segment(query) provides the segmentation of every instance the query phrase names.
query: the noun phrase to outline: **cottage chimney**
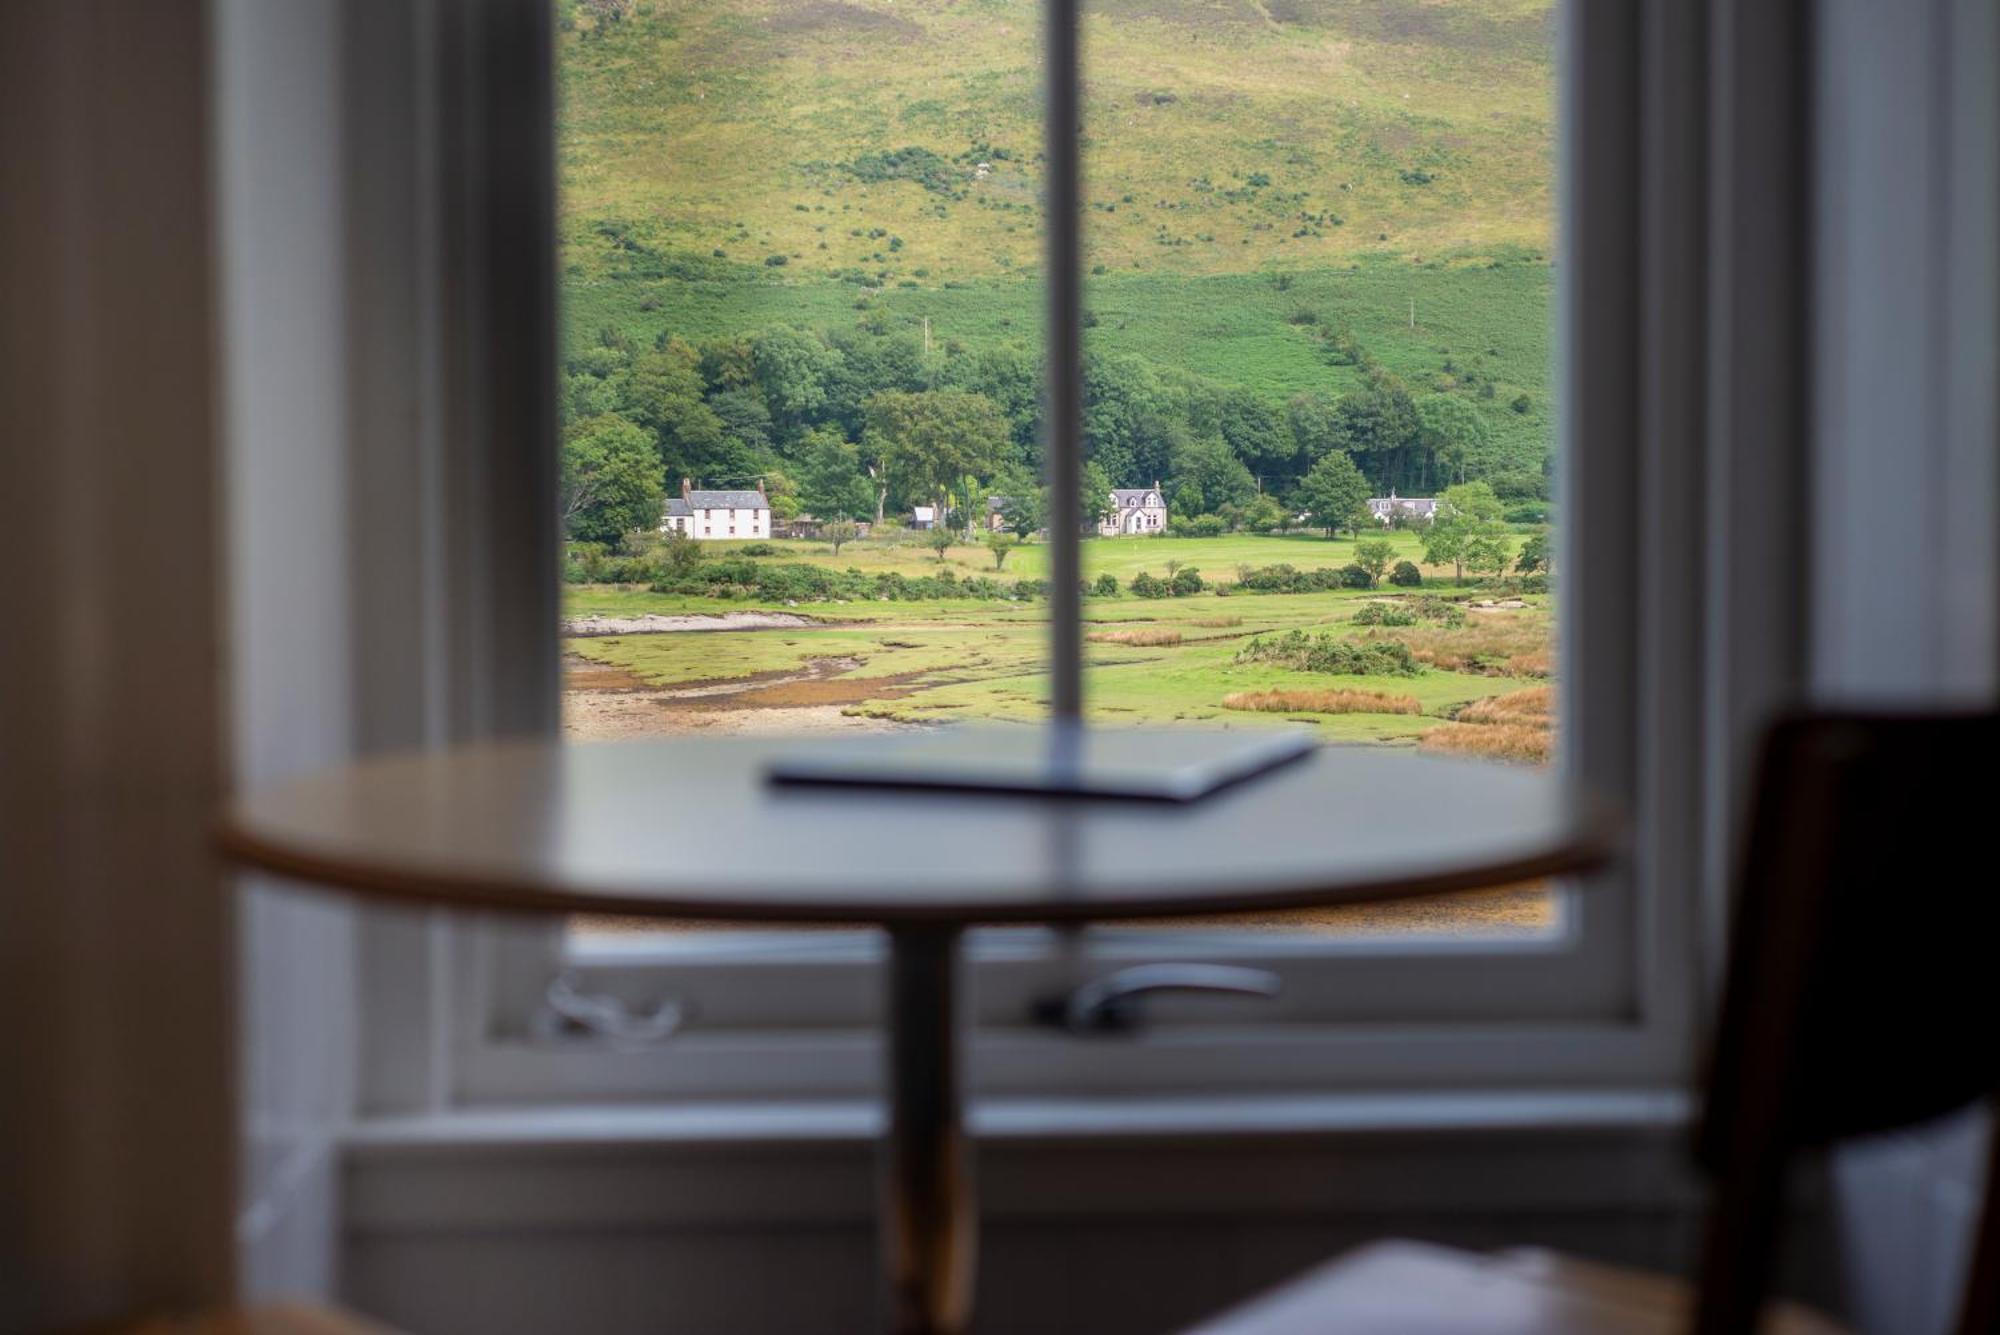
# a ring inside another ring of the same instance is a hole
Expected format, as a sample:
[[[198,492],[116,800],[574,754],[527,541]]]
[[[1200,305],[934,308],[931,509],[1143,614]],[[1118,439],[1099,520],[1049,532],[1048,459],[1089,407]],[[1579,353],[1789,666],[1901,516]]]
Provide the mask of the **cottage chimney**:
[[[756,480],[756,489],[761,497],[765,494],[764,478],[760,477]]]
[[[684,501],[688,500],[691,496],[692,486],[691,479],[684,476],[682,483],[682,497]]]

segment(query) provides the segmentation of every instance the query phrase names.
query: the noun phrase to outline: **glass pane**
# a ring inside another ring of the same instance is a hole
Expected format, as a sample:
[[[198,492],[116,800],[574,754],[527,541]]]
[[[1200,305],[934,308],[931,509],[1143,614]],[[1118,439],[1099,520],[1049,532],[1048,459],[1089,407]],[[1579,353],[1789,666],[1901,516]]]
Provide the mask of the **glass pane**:
[[[1042,286],[1040,16],[1034,0],[568,0],[560,6],[568,731],[574,737],[889,730],[949,720],[1035,721],[1047,711],[1044,496],[1038,483]],[[1554,16],[1549,0],[1093,0],[1085,14],[1087,498],[1099,530],[1084,546],[1091,722],[1309,727],[1325,741],[1545,764],[1555,736],[1553,505]],[[1235,925],[1335,932],[1540,932],[1557,922],[1558,900],[1533,886],[1384,909],[1293,915]]]
[[[863,734],[970,715],[1031,722],[1045,715],[1047,631],[1039,542],[1042,283],[1040,27],[1034,4],[791,3],[787,0],[567,0],[559,8],[566,623],[565,733],[577,739],[680,734]]]
[[[1091,583],[1087,696],[1094,721],[1309,728],[1327,744],[1404,748],[1534,766],[1549,762],[1557,718],[1552,573],[1555,35],[1552,5],[1538,0],[1290,0],[1272,5],[1086,0],[1086,432],[1101,520],[1084,556]],[[1523,886],[1423,903],[1241,919],[1236,926],[1350,933],[1521,933],[1553,928],[1559,901],[1544,888]]]

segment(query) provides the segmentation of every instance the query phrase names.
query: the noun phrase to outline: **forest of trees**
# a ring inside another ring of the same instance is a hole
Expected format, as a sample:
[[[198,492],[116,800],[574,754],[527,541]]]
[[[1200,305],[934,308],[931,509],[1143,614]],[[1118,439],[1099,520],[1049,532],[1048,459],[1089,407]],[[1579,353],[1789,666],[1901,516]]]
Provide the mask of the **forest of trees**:
[[[988,492],[1017,498],[1005,519],[1024,536],[1039,523],[1041,369],[1035,353],[1015,345],[969,349],[948,341],[928,354],[915,332],[867,320],[848,329],[803,330],[779,324],[744,337],[690,343],[666,335],[644,348],[609,330],[564,367],[563,506],[570,538],[604,543],[657,524],[663,497],[686,476],[713,488],[765,483],[776,518],[878,519],[913,504],[980,504]],[[1275,526],[1304,511],[1326,529],[1352,526],[1354,502],[1371,494],[1429,495],[1452,484],[1483,480],[1503,505],[1530,506],[1548,497],[1545,463],[1499,457],[1480,412],[1461,394],[1415,391],[1362,354],[1356,362],[1362,383],[1342,396],[1301,393],[1281,403],[1129,356],[1091,356],[1085,365],[1087,508],[1096,509],[1109,486],[1162,482],[1176,523],[1196,531]]]

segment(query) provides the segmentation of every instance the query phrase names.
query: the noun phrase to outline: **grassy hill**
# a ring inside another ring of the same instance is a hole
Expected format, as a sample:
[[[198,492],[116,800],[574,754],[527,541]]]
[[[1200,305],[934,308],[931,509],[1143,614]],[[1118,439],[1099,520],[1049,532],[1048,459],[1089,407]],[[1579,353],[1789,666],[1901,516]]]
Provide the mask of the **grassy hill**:
[[[1549,0],[1095,0],[1084,24],[1089,346],[1177,366],[1278,400],[1306,388],[1337,396],[1356,385],[1356,372],[1327,354],[1327,331],[1342,329],[1416,389],[1449,388],[1472,372],[1482,413],[1508,453],[1538,457],[1548,438],[1553,148],[1553,24]],[[779,324],[832,328],[869,315],[964,344],[1037,342],[1040,311],[1038,12],[1034,0],[640,0],[629,18],[599,24],[571,0],[563,8],[561,142],[566,325],[573,346],[612,328],[644,342],[663,331],[698,339]]]

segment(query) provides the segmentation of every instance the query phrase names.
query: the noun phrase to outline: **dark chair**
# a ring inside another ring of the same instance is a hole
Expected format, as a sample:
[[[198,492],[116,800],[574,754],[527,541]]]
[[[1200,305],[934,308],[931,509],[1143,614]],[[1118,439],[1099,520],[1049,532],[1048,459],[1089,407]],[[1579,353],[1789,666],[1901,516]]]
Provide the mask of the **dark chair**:
[[[1979,831],[1995,811],[1992,759],[2000,753],[2000,714],[1947,716],[1817,715],[1790,718],[1771,728],[1763,747],[1736,908],[1733,944],[1694,1157],[1713,1183],[1696,1284],[1535,1252],[1476,1253],[1391,1241],[1362,1248],[1205,1324],[1189,1335],[1371,1335],[1375,1332],[1667,1332],[1733,1335],[1762,1330],[1831,1331],[1832,1322],[1792,1306],[1766,1308],[1791,1161],[1799,1152],[1918,1123],[2000,1094],[2000,1042],[1992,1033],[1997,871],[1980,853]],[[1958,1329],[1961,1335],[2000,1333],[2000,1134],[1996,1134]]]

